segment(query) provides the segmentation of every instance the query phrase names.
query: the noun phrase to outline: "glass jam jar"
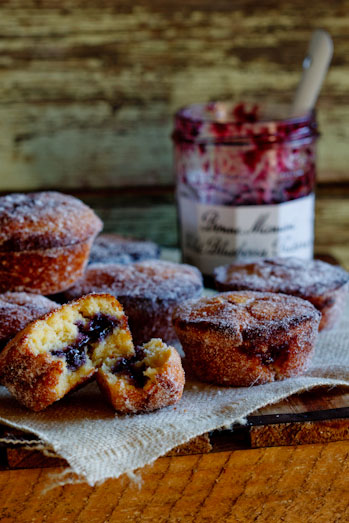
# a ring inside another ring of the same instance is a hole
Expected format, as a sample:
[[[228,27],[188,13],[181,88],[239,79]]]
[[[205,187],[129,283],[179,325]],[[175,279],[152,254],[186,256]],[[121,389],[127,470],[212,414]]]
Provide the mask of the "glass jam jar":
[[[314,112],[290,118],[282,107],[260,107],[256,105],[216,102],[207,104],[195,104],[179,110],[175,116],[174,140],[177,199],[181,245],[183,261],[196,265],[205,275],[210,275],[214,267],[228,263],[235,259],[241,260],[260,257],[295,256],[306,259],[312,258],[313,252],[315,161],[315,145],[318,134],[316,120]]]

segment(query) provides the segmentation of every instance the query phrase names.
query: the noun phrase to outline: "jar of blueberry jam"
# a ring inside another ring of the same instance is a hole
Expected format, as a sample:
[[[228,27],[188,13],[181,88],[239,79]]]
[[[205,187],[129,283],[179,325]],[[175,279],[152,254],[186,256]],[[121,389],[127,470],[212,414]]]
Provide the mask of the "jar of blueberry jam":
[[[186,107],[178,111],[175,117],[174,141],[178,212],[183,260],[199,267],[204,274],[210,275],[214,267],[236,260],[262,257],[295,256],[305,259],[311,259],[313,254],[315,160],[315,145],[318,134],[316,120],[314,112],[294,117],[287,117],[287,111],[280,107],[261,107],[251,104],[236,104],[217,102],[204,105],[198,104]]]

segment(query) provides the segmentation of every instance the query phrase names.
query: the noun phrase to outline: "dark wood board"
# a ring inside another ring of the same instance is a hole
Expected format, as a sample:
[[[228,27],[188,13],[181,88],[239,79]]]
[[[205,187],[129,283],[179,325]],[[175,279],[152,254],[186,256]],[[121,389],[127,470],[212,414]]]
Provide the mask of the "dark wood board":
[[[249,448],[290,445],[299,445],[313,443],[324,443],[343,440],[349,440],[349,388],[341,387],[327,389],[322,387],[299,395],[292,396],[276,404],[262,408],[247,417],[247,424],[243,426],[236,426],[231,430],[216,431],[196,438],[184,445],[172,450],[168,455],[186,455]],[[17,444],[2,445],[1,465],[12,469],[23,468],[38,468],[65,464],[63,460],[44,456],[40,451],[28,449],[28,444]],[[18,442],[21,438],[28,440],[28,434],[23,435],[18,431],[2,426],[2,435]],[[33,446],[37,441],[33,436]]]

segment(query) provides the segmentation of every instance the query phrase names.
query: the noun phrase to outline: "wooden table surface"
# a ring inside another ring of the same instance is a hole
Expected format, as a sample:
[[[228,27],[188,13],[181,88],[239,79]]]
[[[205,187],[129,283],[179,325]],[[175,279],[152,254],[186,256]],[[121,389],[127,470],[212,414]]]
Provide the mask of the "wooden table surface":
[[[295,522],[337,523],[349,521],[349,440],[323,444],[238,450],[184,456],[164,457],[141,470],[141,487],[124,477],[93,487],[83,484],[62,486],[45,492],[45,488],[51,481],[52,474],[62,470],[57,468],[6,470],[0,471],[0,523],[55,522],[194,522]],[[102,195],[81,195],[103,216],[107,229],[125,233],[128,217],[132,216],[134,207],[138,208],[138,220],[152,239],[173,246],[176,240],[175,217],[171,192],[162,191],[147,193],[135,201],[134,192],[110,195],[108,199]],[[345,187],[327,187],[320,190],[317,205],[316,250],[335,256],[349,270],[349,189]],[[132,221],[128,221],[129,228],[139,237],[142,233]]]
[[[0,473],[0,519],[2,523],[59,522],[101,523],[106,522],[220,522],[281,522],[298,523],[311,522],[322,523],[347,522],[349,518],[349,442],[338,442],[325,445],[308,445],[297,447],[277,447],[158,459],[153,466],[147,466],[142,471],[142,484],[141,488],[126,478],[105,481],[102,485],[92,488],[85,484],[64,486],[42,493],[53,472],[60,469],[34,469],[18,471],[4,471]]]

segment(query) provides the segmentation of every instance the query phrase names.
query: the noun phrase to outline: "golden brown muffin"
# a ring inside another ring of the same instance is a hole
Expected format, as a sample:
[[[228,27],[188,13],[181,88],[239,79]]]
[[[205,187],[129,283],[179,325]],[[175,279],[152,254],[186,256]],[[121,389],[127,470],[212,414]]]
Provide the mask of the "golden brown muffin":
[[[249,290],[265,292],[279,292],[296,296],[310,301],[322,314],[319,330],[332,327],[339,318],[342,312],[348,290],[349,274],[341,268],[319,260],[307,261],[295,258],[272,258],[253,261],[246,263],[238,262],[215,268],[214,275],[216,286],[219,291],[240,290]]]
[[[129,265],[111,264],[98,264],[88,267],[83,278],[65,293],[66,299],[70,300],[92,292],[107,292],[115,296],[123,306],[128,319],[135,345],[139,345],[154,337],[161,338],[169,344],[177,339],[172,323],[172,315],[174,307],[186,299],[200,296],[203,288],[202,277],[199,271],[191,266],[156,260],[151,260]]]
[[[89,264],[98,263],[114,263],[127,264],[152,259],[158,259],[160,255],[160,250],[159,246],[152,242],[133,239],[124,237],[117,234],[109,233],[101,234],[95,239],[90,252]]]
[[[6,346],[0,356],[0,380],[18,400],[27,407],[35,411],[39,411],[65,396],[69,391],[79,386],[91,378],[107,357],[111,358],[135,353],[126,317],[119,302],[112,296],[105,294],[98,294],[84,297],[47,314],[42,318],[31,323],[12,340]]]
[[[41,317],[47,313],[59,307],[57,303],[37,294],[26,293],[22,292],[8,292],[0,295],[0,351],[6,344],[11,339],[29,323]]]
[[[102,229],[102,223],[92,210],[76,198],[55,192],[40,192],[25,194],[11,194],[0,198],[0,292],[13,291],[26,291],[41,294],[52,294],[66,289],[82,275],[87,262],[92,242],[97,233]]]
[[[180,357],[175,348],[168,346],[159,339],[153,339],[142,346],[136,347],[135,354],[127,357],[107,358],[99,369],[97,375],[97,382],[110,403],[119,413],[126,414],[151,411],[177,403],[182,395],[185,379]]]
[[[220,294],[214,297],[188,301],[177,307],[174,313],[174,325],[191,369],[200,380],[221,385],[238,386],[247,386],[280,380],[301,374],[307,367],[313,353],[321,315],[312,304],[299,298],[282,294],[264,293],[249,291],[238,291]]]

